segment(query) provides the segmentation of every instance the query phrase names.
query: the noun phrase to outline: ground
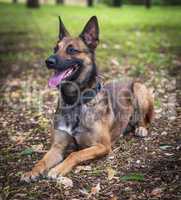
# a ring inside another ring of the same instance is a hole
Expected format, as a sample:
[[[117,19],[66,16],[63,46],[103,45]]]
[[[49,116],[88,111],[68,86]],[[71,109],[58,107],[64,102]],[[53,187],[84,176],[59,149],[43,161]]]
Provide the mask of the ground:
[[[180,132],[181,108],[180,88],[181,84],[181,26],[180,22],[181,14],[181,7],[154,7],[149,11],[141,7],[125,7],[121,9],[116,9],[99,6],[95,8],[47,6],[43,6],[40,10],[28,10],[22,5],[13,5],[5,3],[0,3],[0,37],[0,84],[0,138],[0,199],[25,200],[43,199],[81,200],[85,199],[126,200],[148,199],[177,200],[181,199],[181,136]],[[56,40],[58,27],[57,15],[61,15],[69,30],[74,34],[80,33],[83,26],[91,15],[97,15],[100,21],[101,33],[101,41],[97,53],[97,62],[103,82],[113,79],[121,79],[127,77],[140,79],[155,90],[155,118],[149,131],[150,135],[146,138],[136,138],[131,135],[121,137],[114,146],[111,154],[103,158],[81,164],[63,179],[58,181],[48,180],[42,177],[39,181],[28,184],[20,182],[21,174],[30,169],[37,160],[41,158],[50,146],[50,133],[53,113],[56,107],[57,91],[47,88],[47,80],[51,73],[45,67],[44,60],[51,52]]]

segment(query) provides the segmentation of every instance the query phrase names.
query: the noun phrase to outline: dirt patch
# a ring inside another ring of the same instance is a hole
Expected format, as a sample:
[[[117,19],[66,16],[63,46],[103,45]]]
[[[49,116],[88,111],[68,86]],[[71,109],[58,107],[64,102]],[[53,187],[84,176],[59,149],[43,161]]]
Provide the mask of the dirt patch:
[[[120,139],[114,147],[111,154],[103,158],[82,164],[82,170],[78,172],[75,170],[67,176],[73,181],[73,186],[67,187],[55,181],[50,181],[43,177],[38,181],[30,184],[20,183],[20,177],[23,172],[31,169],[35,162],[42,157],[44,153],[50,146],[50,132],[52,116],[54,111],[57,93],[47,88],[48,72],[45,71],[38,67],[43,61],[39,63],[31,63],[31,68],[24,68],[21,63],[13,63],[19,66],[19,72],[15,77],[12,70],[14,65],[10,62],[8,72],[9,78],[4,82],[4,86],[1,90],[0,123],[0,133],[1,137],[0,144],[0,197],[4,200],[47,199],[51,200],[60,199],[64,200],[77,199],[81,200],[90,199],[111,200],[111,198],[123,200],[155,200],[159,199],[166,200],[181,200],[181,148],[180,121],[181,117],[180,100],[180,72],[180,68],[172,69],[171,76],[164,70],[161,79],[156,88],[156,99],[159,98],[161,102],[156,110],[156,117],[151,128],[149,137],[144,139],[136,138],[130,135]],[[155,72],[148,82],[149,86],[157,83],[157,76]],[[1,62],[1,67],[7,67],[7,62]],[[175,113],[170,114],[171,108],[175,108]],[[44,106],[40,108],[37,102],[41,102]],[[177,99],[174,98],[177,92]],[[43,100],[38,98],[43,96]]]

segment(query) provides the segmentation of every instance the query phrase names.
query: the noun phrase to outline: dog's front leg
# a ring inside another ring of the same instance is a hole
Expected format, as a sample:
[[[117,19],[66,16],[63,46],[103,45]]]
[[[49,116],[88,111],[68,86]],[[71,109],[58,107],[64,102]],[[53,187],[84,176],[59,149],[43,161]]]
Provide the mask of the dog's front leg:
[[[50,170],[47,177],[55,179],[56,178],[60,175],[64,175],[71,171],[73,167],[74,167],[78,164],[84,161],[93,159],[97,157],[99,157],[105,155],[109,153],[111,149],[111,145],[108,145],[98,144],[96,145],[91,147],[75,152],[71,153],[64,161],[55,167]]]
[[[31,171],[24,173],[22,177],[21,178],[22,181],[30,182],[31,180],[35,180],[41,175],[52,167],[59,163],[59,162],[63,160],[63,156],[62,155],[64,150],[67,146],[70,140],[70,139],[69,135],[63,132],[55,131],[55,133],[53,139],[53,143],[50,149],[38,163],[33,167]]]

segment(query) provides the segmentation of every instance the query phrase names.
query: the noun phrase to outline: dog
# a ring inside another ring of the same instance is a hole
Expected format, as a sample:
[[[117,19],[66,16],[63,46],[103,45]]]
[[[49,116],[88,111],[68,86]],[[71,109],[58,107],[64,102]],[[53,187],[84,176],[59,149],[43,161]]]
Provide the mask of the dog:
[[[99,41],[99,27],[97,17],[93,16],[89,20],[81,33],[78,37],[71,37],[59,16],[59,37],[54,49],[54,53],[49,57],[45,61],[48,68],[55,71],[54,75],[49,80],[49,87],[57,87],[60,92],[60,96],[58,100],[58,105],[55,113],[54,122],[54,129],[52,133],[52,144],[50,149],[45,155],[33,168],[30,172],[24,173],[21,179],[27,182],[37,179],[41,175],[48,171],[47,176],[52,179],[65,175],[73,169],[77,165],[82,162],[103,156],[111,152],[112,145],[120,136],[130,132],[134,132],[136,136],[147,136],[148,132],[147,129],[152,120],[154,111],[154,100],[153,95],[149,89],[142,83],[135,81],[111,82],[103,85],[99,79],[95,59],[95,51]],[[64,153],[70,144],[74,144],[77,148],[64,159]]]

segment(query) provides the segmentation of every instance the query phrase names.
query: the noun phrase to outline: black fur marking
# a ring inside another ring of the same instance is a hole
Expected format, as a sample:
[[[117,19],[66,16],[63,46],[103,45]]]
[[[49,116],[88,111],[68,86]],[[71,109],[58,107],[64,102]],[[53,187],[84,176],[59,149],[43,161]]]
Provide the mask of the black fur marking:
[[[88,85],[92,85],[93,81],[94,83],[97,75],[97,71],[95,63],[93,63],[91,71],[86,75],[85,79],[81,81],[81,82],[77,84],[78,89],[79,87],[79,91],[77,91],[77,88],[75,88],[75,91],[70,94],[69,95],[67,91],[66,90],[68,82],[67,84],[66,82],[61,84],[60,88],[62,96],[63,99],[65,103],[69,105],[74,105],[75,107],[77,103],[78,104],[85,103],[89,101],[93,98],[94,98],[96,94],[100,91],[100,83],[97,84],[95,88],[88,88]],[[73,81],[74,79],[75,78],[75,83],[76,81],[76,77],[73,78],[70,80]],[[84,89],[88,89],[87,90],[87,92],[84,92]],[[79,96],[79,92],[80,90],[80,99]],[[82,87],[83,89],[81,89]],[[78,73],[77,74],[78,76]]]

